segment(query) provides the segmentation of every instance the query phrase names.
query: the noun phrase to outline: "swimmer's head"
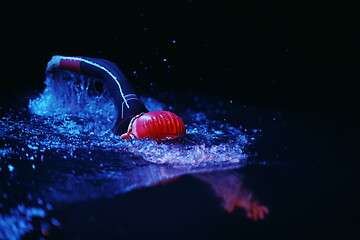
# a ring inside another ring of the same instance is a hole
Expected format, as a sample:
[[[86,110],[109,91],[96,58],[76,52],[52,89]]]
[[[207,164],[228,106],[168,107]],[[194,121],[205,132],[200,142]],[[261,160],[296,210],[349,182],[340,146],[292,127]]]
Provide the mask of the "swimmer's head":
[[[133,138],[145,138],[149,139],[158,140],[158,141],[172,139],[181,138],[185,133],[185,127],[184,123],[180,117],[173,113],[166,111],[154,111],[135,116],[130,123],[127,133],[121,135],[121,138],[126,139]]]

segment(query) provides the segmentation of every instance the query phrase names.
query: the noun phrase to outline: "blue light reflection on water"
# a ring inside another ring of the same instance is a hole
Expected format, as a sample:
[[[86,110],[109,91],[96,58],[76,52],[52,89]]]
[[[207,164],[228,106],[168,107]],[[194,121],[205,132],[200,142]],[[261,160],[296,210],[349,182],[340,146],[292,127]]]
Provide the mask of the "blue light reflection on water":
[[[243,152],[244,148],[248,143],[247,136],[240,129],[235,128],[228,124],[209,120],[204,112],[196,112],[188,110],[181,114],[187,124],[187,133],[197,137],[195,144],[187,144],[186,152],[182,145],[176,144],[157,144],[151,141],[119,141],[118,137],[114,136],[110,133],[116,118],[116,111],[112,102],[105,89],[102,94],[91,96],[89,91],[97,91],[94,86],[96,79],[85,79],[81,74],[79,78],[76,74],[77,81],[67,81],[68,76],[63,77],[64,81],[55,81],[48,77],[46,81],[47,87],[44,92],[39,98],[30,101],[29,108],[31,112],[37,115],[48,117],[44,122],[49,122],[48,125],[56,125],[56,131],[74,136],[82,135],[93,136],[92,141],[92,145],[127,150],[135,154],[139,154],[147,160],[156,163],[161,163],[198,165],[226,161],[230,163],[235,163],[239,162],[246,157]],[[160,102],[152,98],[142,98],[150,111],[157,110],[163,110],[167,108],[166,104]],[[176,156],[166,156],[170,149],[179,146]],[[217,146],[213,146],[215,141],[220,139]],[[204,142],[201,144],[197,143],[200,139]],[[73,73],[69,73],[71,78],[74,78]],[[217,161],[210,161],[217,158]],[[105,142],[110,140],[110,144]],[[117,142],[115,147],[113,142]],[[194,156],[190,160],[189,156]]]
[[[239,128],[220,120],[211,120],[206,112],[192,109],[179,109],[179,113],[186,123],[187,135],[182,141],[164,142],[160,143],[146,140],[122,140],[110,132],[117,114],[114,106],[106,91],[99,92],[95,85],[98,80],[86,78],[72,73],[64,73],[62,81],[56,82],[49,76],[45,82],[47,86],[42,94],[31,99],[27,109],[12,110],[4,113],[0,122],[0,144],[1,206],[2,235],[17,238],[34,228],[30,224],[35,216],[49,222],[57,220],[45,220],[52,205],[82,201],[89,199],[115,196],[142,187],[151,186],[158,181],[165,181],[184,174],[205,172],[238,168],[246,165],[248,155],[247,148],[261,130],[257,129],[251,130]],[[178,108],[145,96],[143,100],[150,110],[176,110]],[[16,226],[17,233],[13,231],[11,218],[24,223]],[[76,81],[67,81],[75,77]]]

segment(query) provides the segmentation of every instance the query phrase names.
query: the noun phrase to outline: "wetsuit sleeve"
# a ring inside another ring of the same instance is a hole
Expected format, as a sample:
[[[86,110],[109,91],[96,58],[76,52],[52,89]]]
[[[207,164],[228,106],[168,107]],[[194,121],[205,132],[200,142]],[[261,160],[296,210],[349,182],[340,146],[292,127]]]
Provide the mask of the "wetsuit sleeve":
[[[50,72],[55,69],[64,69],[73,71],[81,73],[80,68],[81,57],[65,57],[57,55],[56,55],[52,57],[52,58],[48,63],[47,65],[46,72]]]
[[[47,71],[50,71],[55,68],[70,70],[76,72],[94,76],[100,79],[108,90],[113,99],[118,111],[118,116],[114,132],[119,135],[126,132],[129,124],[132,118],[133,117],[143,112],[148,112],[144,104],[135,92],[133,88],[125,76],[115,64],[107,60],[96,58],[80,57],[76,57],[54,56],[48,64]]]

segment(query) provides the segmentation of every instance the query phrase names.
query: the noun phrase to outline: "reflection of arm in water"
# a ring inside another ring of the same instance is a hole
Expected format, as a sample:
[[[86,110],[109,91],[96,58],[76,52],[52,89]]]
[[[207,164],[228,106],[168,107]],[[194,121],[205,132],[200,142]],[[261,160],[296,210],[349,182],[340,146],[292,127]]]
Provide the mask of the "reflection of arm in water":
[[[235,172],[226,171],[224,172],[216,172],[196,174],[194,176],[205,182],[209,184],[215,192],[223,201],[223,206],[226,211],[230,213],[234,211],[236,207],[243,208],[246,212],[247,217],[255,221],[264,219],[265,215],[270,213],[267,207],[259,204],[254,198],[251,192],[250,192],[243,187],[243,183],[240,175]]]
[[[54,69],[63,69],[94,76],[102,80],[114,101],[118,111],[118,117],[115,126],[115,134],[119,135],[122,134],[122,138],[140,138],[145,137],[159,140],[182,137],[185,133],[185,126],[181,119],[176,115],[170,112],[164,111],[159,111],[149,112],[134,90],[125,76],[117,66],[117,65],[107,60],[97,58],[79,57],[54,56],[48,63],[46,71],[50,72]]]
[[[243,183],[242,176],[237,173],[233,171],[220,171],[216,172],[212,172],[193,174],[191,175],[197,178],[210,185],[218,197],[222,198],[223,204],[223,208],[229,213],[233,212],[237,208],[242,208],[246,211],[246,216],[254,221],[263,220],[269,212],[268,208],[264,205],[260,205],[258,201],[254,198],[251,192],[244,188]],[[149,185],[151,186],[155,186],[159,184],[168,183],[172,182],[178,179],[181,175],[179,176],[175,176],[163,179],[164,180],[156,180]]]

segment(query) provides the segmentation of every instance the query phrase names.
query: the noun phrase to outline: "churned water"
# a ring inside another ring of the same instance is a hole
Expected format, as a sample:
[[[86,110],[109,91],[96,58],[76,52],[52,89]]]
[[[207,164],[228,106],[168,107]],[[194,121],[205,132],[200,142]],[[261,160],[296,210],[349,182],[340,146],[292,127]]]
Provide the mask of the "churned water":
[[[352,153],[354,136],[344,134],[334,120],[314,115],[286,114],[269,109],[258,109],[242,104],[238,100],[208,96],[194,93],[157,92],[142,98],[149,110],[170,110],[181,116],[186,125],[187,133],[183,139],[161,142],[149,140],[123,140],[112,134],[117,112],[107,91],[98,80],[69,72],[58,72],[59,76],[48,75],[45,81],[46,87],[42,93],[32,96],[26,96],[0,108],[0,239],[37,239],[41,238],[64,239],[128,239],[160,237],[184,239],[199,238],[217,239],[241,237],[259,239],[282,236],[291,240],[298,232],[304,238],[315,234],[319,238],[357,233],[358,200],[352,184],[357,180],[356,168],[349,170],[347,160],[359,156]],[[147,95],[153,90],[142,89]]]
[[[124,140],[112,134],[117,112],[107,91],[98,80],[64,71],[54,74],[62,74],[61,80],[55,81],[52,75],[47,75],[44,92],[29,99],[28,107],[17,107],[3,112],[0,121],[0,172],[1,178],[0,193],[0,239],[17,239],[33,229],[36,224],[40,225],[41,233],[46,236],[48,227],[60,225],[58,221],[47,214],[56,204],[71,203],[92,199],[115,196],[135,189],[152,185],[185,174],[215,171],[240,168],[248,164],[248,156],[254,154],[248,148],[260,133],[261,129],[245,129],[239,125],[235,126],[218,119],[211,118],[205,110],[201,110],[192,105],[177,108],[150,96],[142,98],[149,110],[171,110],[181,116],[186,124],[187,134],[183,140],[160,142],[148,140]]]
[[[63,138],[82,138],[77,141],[70,143],[74,148],[83,147],[96,147],[113,151],[125,151],[141,157],[146,161],[158,164],[168,164],[176,166],[185,165],[191,168],[201,166],[237,164],[243,164],[246,158],[245,147],[249,142],[248,137],[243,131],[228,124],[217,121],[211,121],[204,113],[191,110],[191,105],[188,110],[180,114],[186,123],[187,137],[182,142],[160,143],[152,141],[124,141],[111,133],[116,119],[117,113],[113,103],[106,90],[101,87],[100,82],[85,76],[68,73],[61,81],[55,81],[49,76],[46,80],[46,89],[39,97],[29,101],[29,112],[33,114],[29,124],[33,125],[32,120],[40,121],[42,126],[46,126],[56,133],[62,134]],[[170,110],[167,105],[152,98],[142,98],[149,111],[162,110]],[[73,82],[67,78],[76,79]],[[62,145],[66,143],[58,143]]]

